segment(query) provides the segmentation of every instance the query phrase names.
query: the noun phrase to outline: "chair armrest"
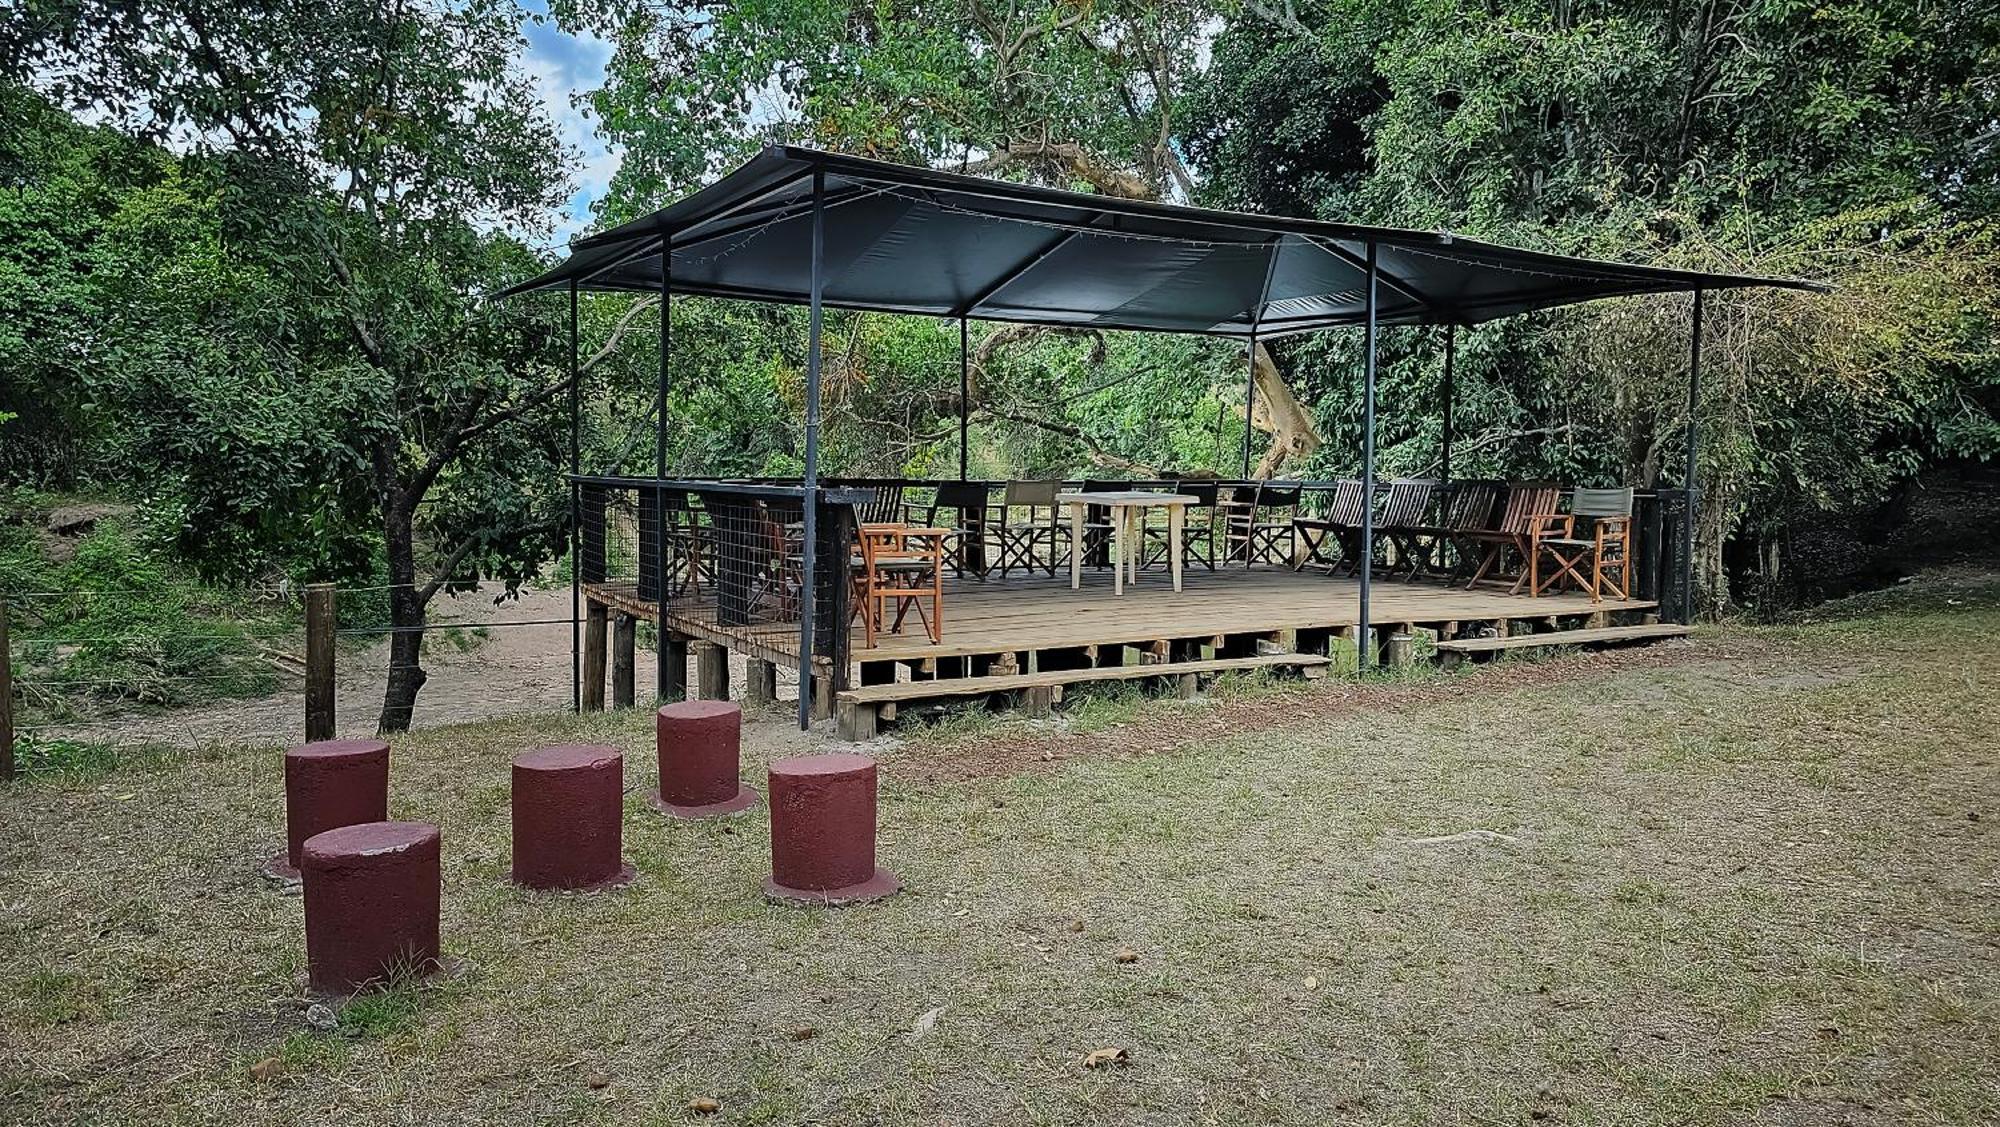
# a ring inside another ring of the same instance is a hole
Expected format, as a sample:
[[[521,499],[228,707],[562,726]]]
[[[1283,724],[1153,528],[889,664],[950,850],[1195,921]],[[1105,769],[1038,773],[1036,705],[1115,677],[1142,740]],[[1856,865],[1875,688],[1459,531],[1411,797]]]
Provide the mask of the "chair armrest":
[[[1531,539],[1539,539],[1559,533],[1564,537],[1572,536],[1574,529],[1574,517],[1569,514],[1540,514],[1529,518],[1528,533]]]

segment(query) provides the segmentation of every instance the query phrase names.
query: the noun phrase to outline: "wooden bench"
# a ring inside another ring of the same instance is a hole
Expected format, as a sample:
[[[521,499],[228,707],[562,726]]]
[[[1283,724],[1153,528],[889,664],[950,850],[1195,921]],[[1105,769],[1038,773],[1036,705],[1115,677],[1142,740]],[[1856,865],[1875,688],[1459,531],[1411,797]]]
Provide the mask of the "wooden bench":
[[[1435,647],[1446,668],[1454,668],[1472,655],[1567,645],[1609,645],[1686,636],[1692,633],[1691,627],[1674,624],[1647,624],[1641,625],[1603,627],[1489,638],[1458,639],[1438,642]]]
[[[1320,654],[1286,653],[1239,657],[954,678],[862,686],[841,691],[835,696],[840,737],[851,741],[873,738],[878,719],[893,719],[898,705],[904,702],[1028,691],[1030,714],[1045,714],[1060,698],[1063,687],[1074,684],[1165,677],[1177,678],[1185,695],[1191,695],[1195,678],[1203,674],[1274,668],[1299,669],[1307,678],[1324,676],[1333,659]]]

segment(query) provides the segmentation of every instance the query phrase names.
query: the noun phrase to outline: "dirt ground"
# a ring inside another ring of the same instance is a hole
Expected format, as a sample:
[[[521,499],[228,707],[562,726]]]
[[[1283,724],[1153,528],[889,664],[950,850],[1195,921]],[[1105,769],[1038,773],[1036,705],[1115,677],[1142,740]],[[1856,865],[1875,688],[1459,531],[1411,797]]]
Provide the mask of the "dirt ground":
[[[496,603],[490,594],[471,593],[439,599],[433,606],[433,621],[444,628],[427,638],[424,665],[429,677],[418,699],[413,726],[420,729],[561,711],[571,705],[571,606],[569,590],[523,590],[518,598]],[[111,744],[156,744],[180,748],[295,742],[303,738],[303,680],[288,670],[281,690],[263,698],[218,701],[169,711],[136,712],[52,728],[48,735]],[[343,642],[337,652],[336,733],[344,737],[373,735],[380,710],[389,660],[387,638]],[[655,654],[647,647],[637,650],[635,681],[644,690],[654,683]],[[780,696],[796,700],[796,678],[780,673]],[[742,684],[743,657],[733,654],[732,685]]]
[[[652,776],[647,714],[516,718],[420,730],[395,744],[392,813],[444,827],[444,942],[460,973],[361,997],[315,1026],[297,984],[304,960],[301,904],[254,874],[283,834],[277,743],[207,749],[82,777],[35,777],[0,795],[0,1123],[338,1123],[1175,1124],[1992,1124],[2000,1120],[2000,579],[1960,576],[1849,602],[1787,627],[1709,630],[1689,646],[1630,655],[1505,664],[1410,683],[1233,689],[1205,702],[1092,701],[1058,723],[961,719],[873,747],[884,758],[879,855],[906,891],[875,906],[817,911],[767,904],[768,810],[701,824],[664,821],[640,799]],[[628,751],[624,850],[639,879],[613,894],[531,895],[509,887],[509,757],[531,746],[605,740]],[[761,787],[764,759],[799,745],[782,715],[750,719],[744,779]]]

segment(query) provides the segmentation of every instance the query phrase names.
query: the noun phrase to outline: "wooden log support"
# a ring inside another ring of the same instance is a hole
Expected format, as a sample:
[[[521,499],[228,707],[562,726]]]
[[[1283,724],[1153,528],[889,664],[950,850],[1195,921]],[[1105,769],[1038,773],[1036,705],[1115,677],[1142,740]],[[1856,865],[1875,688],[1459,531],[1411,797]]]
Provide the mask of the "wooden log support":
[[[705,640],[695,640],[691,645],[696,668],[695,700],[729,700],[729,668],[728,651],[718,643]]]
[[[337,625],[333,584],[317,583],[308,586],[306,592],[306,649],[305,728],[306,743],[333,739],[335,735],[335,706],[334,647]]]
[[[636,618],[620,610],[613,616],[612,665],[612,706],[622,710],[634,707],[636,700]]]
[[[607,609],[603,603],[587,600],[584,624],[581,699],[581,712],[602,712],[605,704],[607,639]]]
[[[1413,654],[1413,635],[1403,627],[1396,627],[1388,634],[1387,643],[1385,648],[1388,665],[1392,668],[1406,668],[1411,665]]]
[[[1018,656],[1012,650],[995,656],[988,668],[988,675],[1004,676],[1017,674],[1021,672]]]
[[[1029,687],[1024,693],[1025,706],[1024,710],[1030,718],[1047,718],[1053,715],[1057,694],[1057,686],[1049,685]]]
[[[773,662],[752,657],[746,659],[744,698],[746,707],[766,708],[776,701],[776,667]]]
[[[842,702],[837,707],[837,734],[840,739],[852,742],[863,742],[875,738],[877,731],[878,710],[876,706],[868,703]]]
[[[812,719],[816,721],[831,720],[835,714],[835,690],[832,677],[826,674],[815,674],[812,679]]]
[[[687,636],[662,629],[659,633],[658,656],[663,672],[659,682],[662,701],[668,703],[688,699],[688,665],[690,640]]]

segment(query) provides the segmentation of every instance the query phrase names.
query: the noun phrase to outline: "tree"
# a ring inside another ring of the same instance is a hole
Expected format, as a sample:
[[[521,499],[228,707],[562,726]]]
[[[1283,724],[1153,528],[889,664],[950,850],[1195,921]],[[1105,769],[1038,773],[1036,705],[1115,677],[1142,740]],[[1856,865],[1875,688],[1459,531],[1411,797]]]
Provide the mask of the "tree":
[[[446,4],[420,0],[177,4],[169,12],[99,0],[33,0],[13,10],[5,35],[18,71],[70,107],[89,108],[132,135],[169,141],[212,187],[228,244],[225,265],[253,272],[275,303],[221,302],[190,311],[216,362],[202,373],[252,383],[259,390],[238,398],[225,383],[207,382],[171,400],[209,423],[232,400],[257,413],[284,401],[275,388],[322,388],[337,407],[320,413],[306,444],[268,452],[332,522],[352,519],[363,497],[381,536],[388,581],[392,660],[379,727],[404,729],[424,680],[420,650],[428,603],[480,571],[516,584],[562,545],[562,430],[556,409],[569,389],[558,322],[545,307],[485,303],[482,294],[539,266],[512,232],[539,230],[561,198],[566,156],[518,64],[524,13],[512,0]],[[212,447],[180,450],[181,462],[235,481],[258,472]]]
[[[1177,115],[1181,89],[1195,69],[1215,6],[1198,3],[965,0],[799,4],[778,0],[632,5],[609,0],[572,0],[555,8],[560,20],[602,34],[617,44],[602,87],[590,99],[608,137],[627,151],[606,209],[619,218],[642,212],[771,141],[790,140],[844,152],[1083,189],[1129,198],[1186,200],[1196,189]],[[1256,470],[1265,477],[1312,454],[1320,438],[1268,349],[1258,349],[1256,426],[1273,437]],[[1131,456],[1093,445],[1077,419],[1038,396],[1006,402],[973,401],[974,414],[1005,429],[1032,427],[1090,461],[1112,465]],[[956,412],[954,388],[930,400],[939,414],[910,428],[914,434],[941,434]],[[1205,415],[1219,381],[1205,376],[1186,384],[1188,412]],[[1040,356],[1060,334],[1006,333],[995,340]],[[901,400],[850,399],[855,412],[894,415]],[[1202,356],[1208,367],[1242,368],[1230,349],[1216,347]],[[981,380],[979,394],[1007,386]],[[1237,375],[1224,384],[1232,393],[1242,385]]]

